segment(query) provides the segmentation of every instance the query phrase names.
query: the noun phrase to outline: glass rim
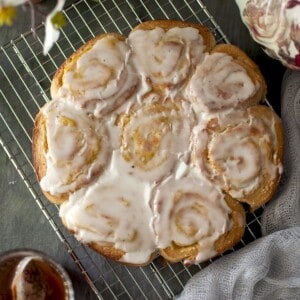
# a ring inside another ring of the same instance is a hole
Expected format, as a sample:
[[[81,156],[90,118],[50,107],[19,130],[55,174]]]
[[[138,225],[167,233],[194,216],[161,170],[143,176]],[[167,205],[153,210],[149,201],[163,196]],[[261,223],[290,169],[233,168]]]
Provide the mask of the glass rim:
[[[66,270],[57,262],[49,255],[39,250],[27,248],[17,248],[9,250],[8,250],[1,252],[0,253],[0,264],[10,259],[12,259],[17,256],[24,257],[32,257],[43,260],[51,265],[58,273],[62,278],[64,283],[65,290],[67,293],[67,299],[70,300],[74,300],[75,298],[73,285],[70,277]]]

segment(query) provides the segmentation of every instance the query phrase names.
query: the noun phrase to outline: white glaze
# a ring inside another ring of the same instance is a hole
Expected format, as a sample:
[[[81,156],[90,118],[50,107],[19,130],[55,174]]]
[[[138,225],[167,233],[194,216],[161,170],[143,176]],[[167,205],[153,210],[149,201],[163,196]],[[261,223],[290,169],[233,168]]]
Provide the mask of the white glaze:
[[[249,132],[226,138],[227,132],[220,136],[211,135],[206,127],[211,118],[216,118],[221,126],[262,126],[263,144],[275,139],[275,135],[268,136],[269,129],[254,119],[248,119],[244,112],[235,110],[236,103],[250,97],[257,87],[250,82],[245,70],[226,55],[207,55],[204,62],[204,41],[195,28],[174,28],[166,32],[160,28],[148,31],[138,30],[130,34],[128,43],[119,41],[111,42],[111,36],[99,41],[77,61],[75,70],[65,73],[63,86],[58,93],[64,98],[56,101],[44,109],[47,119],[47,137],[49,141],[49,150],[46,155],[47,173],[41,182],[42,188],[55,194],[72,191],[69,199],[60,207],[60,215],[69,229],[74,231],[78,239],[85,243],[95,242],[101,245],[110,245],[125,252],[120,261],[135,264],[147,263],[157,248],[169,247],[172,241],[183,245],[198,244],[200,251],[194,260],[185,259],[185,264],[205,261],[215,255],[214,243],[222,234],[231,229],[230,211],[218,186],[230,188],[231,194],[238,197],[258,185],[260,179],[257,175],[256,162],[261,160],[261,155],[256,155],[256,148],[247,148]],[[67,173],[80,166],[90,146],[94,147],[95,141],[104,137],[105,143],[94,164],[82,166],[84,183],[91,179],[94,168],[103,167],[104,171],[99,173],[97,179],[87,185],[76,181],[66,185]],[[226,77],[224,88],[230,96],[227,100],[226,112],[218,110],[223,104],[217,106],[217,111],[211,112],[207,103],[202,104],[196,99],[201,92],[209,101],[216,101],[216,86]],[[200,159],[209,142],[209,153],[220,163],[225,174],[211,174],[211,169]],[[181,222],[184,229],[198,228],[197,233],[190,238],[178,231],[170,215],[173,210],[176,214],[181,210],[186,211]],[[193,102],[178,100],[178,90],[185,89],[186,80],[199,63],[197,70],[185,94]],[[73,127],[58,121],[61,114],[77,122],[78,138],[72,137]],[[245,168],[241,170],[236,160],[226,161],[226,155],[231,153],[233,148],[233,157],[246,155]],[[173,196],[180,191],[184,201],[173,206]],[[263,167],[274,173],[280,169],[280,165],[263,164]],[[200,205],[205,213],[199,216],[192,208],[195,203]],[[166,87],[162,93],[151,90],[155,84]],[[198,83],[210,79],[211,83],[207,85],[201,84],[205,92],[199,90]],[[151,151],[154,156],[143,162],[143,154]],[[201,176],[204,174],[217,183],[215,187]],[[235,81],[242,82],[242,87],[235,89]],[[161,108],[157,111],[148,107],[157,107],[158,102]],[[132,138],[139,135],[137,144]],[[202,174],[194,168],[195,164],[201,170]],[[189,197],[188,193],[195,193],[196,197]],[[56,140],[60,134],[62,143]],[[189,156],[193,149],[193,161]],[[132,63],[137,73],[133,74]],[[76,151],[79,140],[80,150]],[[201,70],[203,63],[206,71]],[[138,75],[140,80],[137,86]]]
[[[58,98],[69,98],[78,106],[87,108],[94,113],[95,116],[100,117],[118,107],[133,94],[138,85],[138,78],[136,74],[133,70],[129,59],[131,52],[129,47],[126,42],[119,39],[112,35],[108,35],[100,39],[87,51],[79,57],[73,69],[66,71],[63,76],[62,85],[58,91]]]
[[[282,167],[281,164],[270,155],[277,147],[274,118],[268,119],[263,116],[254,117],[247,111],[235,111],[227,115],[213,120],[205,119],[193,130],[193,162],[198,166],[205,176],[226,190],[231,196],[239,199],[257,189],[264,178],[265,174],[269,175],[271,180],[274,180],[278,175]],[[215,127],[209,124],[210,129],[206,127],[211,121]]]
[[[213,112],[235,107],[250,99],[257,91],[258,87],[251,79],[243,67],[234,61],[232,57],[224,53],[214,53],[206,56],[203,62],[199,64],[194,74],[190,80],[186,89],[186,98],[190,100],[196,112]]]
[[[223,193],[201,177],[195,169],[191,169],[187,176],[177,179],[171,176],[158,187],[154,199],[154,213],[153,224],[156,235],[156,242],[158,247],[162,249],[169,247],[173,242],[178,245],[186,246],[198,244],[199,252],[196,257],[194,263],[198,263],[206,260],[216,255],[214,244],[217,239],[225,232],[230,230],[231,224],[229,215],[230,211],[224,199]]]
[[[168,101],[164,102],[160,101],[158,103],[150,97],[149,102],[145,102],[135,110],[129,112],[122,134],[122,142],[121,151],[124,157],[132,167],[132,172],[141,179],[156,182],[169,175],[179,162],[187,161],[189,154],[189,147],[192,128],[194,124],[194,117],[190,105],[181,101],[172,102]]]
[[[110,158],[110,145],[107,131],[103,122],[96,122],[88,116],[84,110],[77,109],[71,102],[58,100],[51,102],[44,107],[42,112],[46,120],[47,153],[45,154],[47,166],[46,173],[40,182],[42,189],[54,195],[57,195],[70,192],[75,190],[79,187],[93,181],[94,177],[102,172]]]
[[[187,28],[172,28],[167,31],[158,27],[151,30],[136,30],[130,33],[128,39],[131,46],[134,49],[132,57],[133,62],[138,73],[152,84],[166,85],[166,88],[171,88],[182,83],[193,69],[202,59],[205,48],[202,37],[199,33],[197,29],[189,27]]]
[[[119,153],[114,151],[112,163],[105,174],[94,184],[87,188],[73,194],[67,202],[63,203],[60,209],[60,215],[67,226],[76,232],[76,237],[81,241],[87,243],[94,242],[100,245],[110,245],[117,249],[123,250],[126,254],[121,259],[121,261],[137,264],[142,264],[148,262],[151,255],[156,249],[153,232],[149,224],[152,214],[149,204],[150,190],[149,183],[140,182],[137,178],[128,174],[125,169],[114,163],[121,158]]]

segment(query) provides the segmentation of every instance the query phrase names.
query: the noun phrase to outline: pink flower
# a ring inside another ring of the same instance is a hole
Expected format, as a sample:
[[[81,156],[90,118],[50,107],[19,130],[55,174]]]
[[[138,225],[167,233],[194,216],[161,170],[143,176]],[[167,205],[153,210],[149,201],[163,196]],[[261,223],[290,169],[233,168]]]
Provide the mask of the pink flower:
[[[300,0],[248,0],[242,12],[243,20],[255,41],[264,46],[266,53],[272,57],[281,61],[285,65],[291,68],[300,68],[300,22],[299,18],[300,6]]]
[[[252,33],[257,40],[267,44],[275,42],[279,42],[285,39],[285,35],[287,23],[285,16],[283,7],[286,5],[286,0],[281,1],[275,0],[277,1],[269,0],[270,1],[262,0],[253,0],[255,1],[248,0],[245,10],[243,11],[243,15],[247,24],[252,32]]]

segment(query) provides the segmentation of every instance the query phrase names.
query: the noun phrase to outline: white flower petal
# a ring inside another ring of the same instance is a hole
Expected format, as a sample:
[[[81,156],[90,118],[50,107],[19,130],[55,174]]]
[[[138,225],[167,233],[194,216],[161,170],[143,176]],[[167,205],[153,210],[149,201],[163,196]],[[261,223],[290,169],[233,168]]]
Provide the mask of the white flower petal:
[[[49,15],[47,16],[45,24],[45,35],[43,53],[45,55],[47,55],[49,51],[52,47],[54,43],[58,40],[59,36],[59,29],[55,28],[51,20],[54,15],[58,12],[62,10],[66,0],[58,0],[56,5],[55,7]]]
[[[17,6],[25,3],[29,0],[0,0],[0,7],[2,6],[6,7],[4,6]]]

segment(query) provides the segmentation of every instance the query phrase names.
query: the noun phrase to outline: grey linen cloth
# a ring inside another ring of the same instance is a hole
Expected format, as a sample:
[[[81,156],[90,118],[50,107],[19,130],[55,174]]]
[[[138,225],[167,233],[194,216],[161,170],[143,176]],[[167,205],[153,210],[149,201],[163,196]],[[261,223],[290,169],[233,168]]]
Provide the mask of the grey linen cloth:
[[[287,70],[284,76],[282,84],[281,107],[281,114],[285,137],[284,172],[280,185],[276,194],[266,207],[262,217],[262,237],[249,244],[240,250],[221,257],[190,279],[178,299],[182,300],[205,299],[213,300],[218,299],[273,299],[300,299],[300,71]]]

